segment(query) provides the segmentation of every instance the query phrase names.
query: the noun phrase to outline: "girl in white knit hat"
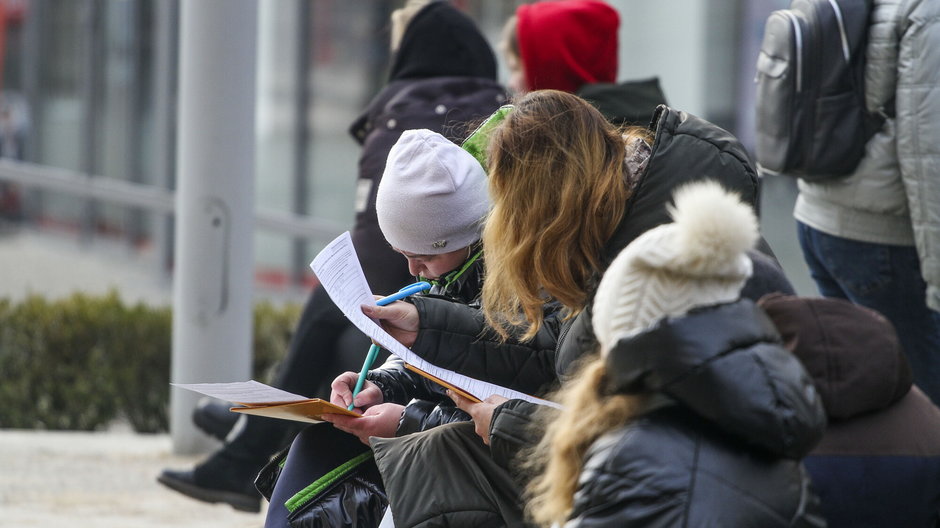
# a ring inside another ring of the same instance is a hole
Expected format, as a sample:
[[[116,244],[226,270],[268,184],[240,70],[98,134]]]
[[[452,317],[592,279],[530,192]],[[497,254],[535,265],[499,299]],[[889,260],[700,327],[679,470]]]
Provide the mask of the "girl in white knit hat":
[[[757,239],[757,222],[751,209],[713,182],[702,182],[679,189],[671,212],[674,222],[649,230],[626,247],[613,261],[600,282],[593,305],[593,327],[601,351],[558,396],[565,409],[552,420],[530,463],[542,474],[530,485],[530,513],[539,524],[563,523],[567,526],[814,526],[810,508],[813,498],[792,439],[822,430],[819,398],[813,397],[813,384],[796,359],[783,347],[771,321],[752,301],[738,298],[753,265],[745,253]]]
[[[297,524],[312,523],[318,526],[320,511],[338,517],[351,516],[364,525],[384,511],[385,499],[373,462],[362,458],[369,436],[394,437],[469,418],[448,399],[440,386],[405,369],[402,360],[392,355],[386,363],[370,371],[366,383],[356,397],[357,408],[364,411],[362,418],[349,419],[339,415],[327,415],[323,418],[334,423],[309,426],[294,439],[288,455],[269,464],[259,477],[260,487],[271,498],[267,526],[285,525],[288,503],[304,504],[291,514]],[[462,304],[477,303],[482,284],[482,251],[480,242],[482,222],[489,208],[485,170],[471,154],[436,132],[422,129],[404,131],[390,151],[375,202],[379,225],[389,245],[408,260],[410,272],[417,278],[433,283],[426,295]],[[333,381],[332,402],[347,406],[360,373],[344,372]],[[307,492],[327,474],[338,475],[328,489],[314,497]],[[359,439],[334,431],[332,426]]]
[[[490,207],[485,172],[479,161],[466,151],[438,133],[427,130],[406,130],[390,151],[384,174],[377,193],[376,210],[381,231],[391,247],[406,258],[413,277],[433,283],[428,294],[465,304],[477,304],[482,284],[482,248],[480,241],[484,218]],[[399,358],[392,356],[386,364],[370,372],[366,383],[355,399],[356,407],[364,410],[364,418],[349,419],[338,414],[327,417],[336,427],[359,437],[366,444],[370,436],[385,437],[399,436],[453,421],[470,419],[445,396],[441,387],[406,369]],[[332,384],[331,401],[345,407],[350,403],[359,372],[345,372],[337,377]],[[405,406],[414,398],[423,402]]]

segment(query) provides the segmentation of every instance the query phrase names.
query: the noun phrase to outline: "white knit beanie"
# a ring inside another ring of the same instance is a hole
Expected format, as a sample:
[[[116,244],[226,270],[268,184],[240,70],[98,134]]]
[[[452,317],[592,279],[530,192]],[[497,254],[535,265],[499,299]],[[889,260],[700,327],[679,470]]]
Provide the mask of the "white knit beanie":
[[[674,222],[651,229],[630,243],[614,260],[605,273],[597,289],[593,309],[593,327],[604,357],[620,339],[643,332],[665,317],[679,316],[696,307],[735,301],[752,270],[752,264],[746,253],[758,239],[758,225],[753,210],[715,182],[704,181],[686,185],[675,192],[673,206],[668,210]]]
[[[467,247],[480,239],[483,220],[489,208],[485,171],[478,161],[470,154],[438,133],[423,129],[405,131],[390,151],[383,176],[377,191],[376,211],[380,228],[389,244],[400,250],[416,254],[441,254]]]

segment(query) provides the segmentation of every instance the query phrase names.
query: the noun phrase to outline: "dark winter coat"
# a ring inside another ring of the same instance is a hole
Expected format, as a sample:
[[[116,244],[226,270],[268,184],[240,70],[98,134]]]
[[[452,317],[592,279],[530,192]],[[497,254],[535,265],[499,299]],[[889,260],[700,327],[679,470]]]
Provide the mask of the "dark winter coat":
[[[468,17],[447,2],[436,2],[419,11],[408,25],[393,61],[389,82],[351,125],[350,134],[363,146],[359,157],[355,224],[351,232],[352,242],[371,290],[378,294],[390,294],[412,280],[405,260],[388,245],[378,224],[375,208],[376,195],[389,152],[404,130],[422,128],[441,133],[456,143],[461,142],[469,130],[496,110],[506,99],[505,91],[496,83],[497,70],[495,57],[486,40]],[[308,396],[327,397],[335,373],[359,368],[363,347],[368,348],[368,340],[339,310],[322,287],[317,287],[305,306],[289,350],[274,383],[279,388]],[[352,358],[360,358],[357,366]]]
[[[803,363],[816,384],[829,418],[829,426],[822,441],[805,460],[830,528],[867,527],[932,527],[940,525],[940,411],[912,382],[911,372],[892,325],[877,312],[837,299],[770,296],[760,302],[779,330],[787,346]]]
[[[389,82],[351,125],[350,132],[363,148],[360,158],[355,227],[352,233],[357,253],[370,284],[375,284],[370,272],[387,274],[391,271],[401,278],[391,282],[399,287],[409,280],[407,268],[402,259],[389,246],[379,228],[375,208],[376,195],[390,149],[397,141],[403,131],[411,129],[430,129],[459,144],[475,127],[508,99],[506,92],[497,82],[496,60],[487,41],[468,18],[446,2],[435,2],[420,10],[408,25],[393,61]]]
[[[591,301],[577,317],[563,322],[556,319],[547,320],[533,340],[522,343],[516,341],[500,342],[492,331],[485,328],[481,311],[429,299],[414,299],[420,318],[420,329],[412,350],[435,365],[531,394],[542,394],[569,373],[575,360],[597,350],[591,327]],[[626,205],[625,215],[604,249],[602,264],[604,269],[623,248],[646,230],[671,221],[666,208],[676,188],[689,182],[710,178],[738,193],[743,201],[756,208],[758,201],[758,181],[756,173],[744,148],[733,135],[702,119],[662,105],[654,116],[655,132],[651,155]],[[511,400],[496,408],[490,428],[490,446],[494,456],[507,467],[519,447],[535,443],[530,426],[535,404],[519,400]],[[768,272],[777,273],[770,267],[762,267]]]
[[[755,526],[766,527],[824,526],[807,476],[798,459],[807,453],[821,437],[826,423],[821,401],[800,362],[782,346],[773,324],[752,301],[746,300],[696,309],[684,316],[664,319],[648,331],[618,341],[605,360],[611,392],[664,395],[667,402],[626,425],[603,436],[592,445],[586,457],[567,528],[709,526],[730,528]]]

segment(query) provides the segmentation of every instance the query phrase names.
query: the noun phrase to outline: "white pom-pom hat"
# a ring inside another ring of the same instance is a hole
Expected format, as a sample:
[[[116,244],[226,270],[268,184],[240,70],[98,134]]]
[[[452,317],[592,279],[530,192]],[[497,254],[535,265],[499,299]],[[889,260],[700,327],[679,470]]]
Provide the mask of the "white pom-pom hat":
[[[490,205],[484,168],[472,155],[440,134],[424,129],[406,130],[390,150],[383,176],[377,191],[376,210],[379,226],[389,244],[400,250],[416,254],[432,255],[451,252],[468,246],[479,240],[483,221]]]
[[[674,205],[669,209],[673,222],[651,229],[630,243],[614,260],[606,271],[597,289],[593,309],[593,326],[604,356],[621,339],[644,331],[663,318],[683,315],[695,307],[731,302],[737,299],[744,284],[752,272],[752,264],[746,252],[753,247],[758,238],[758,224],[753,210],[736,195],[725,190],[716,182],[704,181],[686,185],[675,192]]]

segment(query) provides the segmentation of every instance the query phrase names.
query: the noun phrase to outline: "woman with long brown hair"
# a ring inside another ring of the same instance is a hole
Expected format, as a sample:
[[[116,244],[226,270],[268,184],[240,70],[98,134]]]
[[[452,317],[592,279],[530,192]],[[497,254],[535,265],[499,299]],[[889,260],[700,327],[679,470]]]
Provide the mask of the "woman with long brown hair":
[[[675,221],[647,231],[622,251],[604,274],[593,301],[593,327],[600,351],[556,397],[564,409],[547,421],[545,435],[529,458],[529,466],[538,476],[529,484],[529,512],[538,525],[576,527],[664,526],[783,527],[824,525],[799,460],[821,436],[825,420],[811,380],[796,358],[784,348],[771,320],[749,299],[740,299],[740,291],[753,269],[746,252],[757,239],[757,223],[752,210],[714,182],[701,182],[678,189],[672,213]],[[813,425],[799,445],[791,445],[793,424]]]
[[[495,199],[484,229],[484,244],[495,253],[487,266],[487,273],[499,279],[484,283],[483,304],[487,322],[506,339],[513,327],[523,328],[522,341],[533,337],[542,326],[542,310],[547,298],[555,299],[567,310],[566,317],[573,317],[585,306],[592,277],[601,269],[603,248],[623,216],[633,186],[623,174],[627,145],[638,159],[648,156],[646,129],[632,129],[622,135],[597,112],[589,111],[573,96],[559,92],[542,91],[527,98],[508,116],[506,124],[493,132],[488,160],[490,175],[490,193]],[[560,129],[566,130],[565,134],[554,133]],[[520,126],[526,133],[517,133]]]
[[[363,307],[366,314],[378,318],[392,335],[430,362],[463,374],[532,394],[543,394],[571,375],[573,362],[596,351],[589,308],[593,293],[604,270],[623,247],[645,231],[669,221],[667,205],[676,186],[707,177],[738,193],[749,207],[757,203],[757,176],[742,146],[731,134],[701,119],[663,106],[656,111],[653,130],[617,131],[598,111],[578,96],[547,89],[526,94],[490,134],[487,161],[492,208],[485,225],[483,242],[487,257],[482,310],[448,305],[433,299],[416,299],[383,307]],[[491,400],[476,404],[455,396],[457,403],[474,418],[474,424],[453,424],[397,439],[372,439],[372,444],[398,526],[414,526],[440,518],[476,525],[522,524],[521,488],[512,464],[520,448],[533,445],[542,433],[530,427],[537,405],[520,400]],[[760,279],[777,277],[783,289],[788,286],[779,269],[763,257],[751,255]],[[801,446],[814,437],[816,424],[795,423],[794,441]],[[428,488],[432,473],[449,480],[449,487],[428,489],[433,497],[412,490]],[[453,481],[455,475],[469,472],[484,476]],[[774,290],[758,288],[756,295]]]

